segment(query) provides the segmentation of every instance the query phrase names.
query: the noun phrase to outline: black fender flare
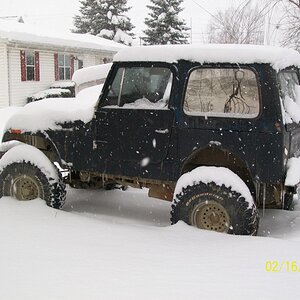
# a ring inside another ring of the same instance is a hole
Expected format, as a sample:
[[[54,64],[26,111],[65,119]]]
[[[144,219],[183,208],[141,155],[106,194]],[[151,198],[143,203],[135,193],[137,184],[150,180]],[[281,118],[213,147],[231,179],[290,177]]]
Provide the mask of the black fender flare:
[[[40,150],[53,162],[58,162],[61,166],[65,166],[65,162],[61,157],[56,145],[46,133],[39,132],[35,133],[27,132],[22,133],[16,132],[12,132],[8,131],[4,133],[2,141],[3,143],[7,143],[6,151],[15,146],[16,144],[12,143],[10,144],[9,142],[17,141],[26,144],[33,146]]]
[[[224,167],[229,169],[236,174],[245,182],[253,196],[256,196],[256,191],[254,179],[252,175],[249,167],[247,163],[243,160],[235,153],[229,150],[223,148],[221,144],[212,143],[205,146],[206,147],[196,149],[187,157],[186,157],[181,166],[180,175],[190,171],[197,167],[202,166],[209,166]]]

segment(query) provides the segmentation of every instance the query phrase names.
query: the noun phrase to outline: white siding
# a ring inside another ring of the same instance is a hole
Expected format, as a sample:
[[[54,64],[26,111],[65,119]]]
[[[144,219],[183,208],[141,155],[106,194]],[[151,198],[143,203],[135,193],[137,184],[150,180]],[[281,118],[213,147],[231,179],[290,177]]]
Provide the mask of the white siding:
[[[55,81],[54,58],[54,53],[63,53],[63,52],[51,50],[47,51],[48,50],[31,49],[39,52],[40,77],[40,81],[21,81],[21,73],[20,50],[27,50],[22,48],[8,47],[8,57],[9,67],[7,72],[9,75],[9,84],[2,84],[6,87],[7,91],[5,96],[0,95],[0,105],[4,100],[8,106],[7,95],[10,95],[10,105],[15,106],[21,106],[25,105],[27,101],[27,97],[31,96],[35,93],[47,88]],[[73,54],[77,58],[82,59],[84,67],[92,66],[98,64],[103,63],[103,57],[112,58],[114,53],[102,53],[100,52],[95,54],[88,53],[69,52],[65,54]],[[75,59],[74,67],[75,71],[79,65]],[[1,64],[1,57],[0,60],[1,70],[4,70]]]
[[[84,54],[83,59],[83,67],[87,67],[97,65],[95,64],[99,64],[99,62],[96,62],[95,55],[93,54]]]
[[[7,54],[7,49],[6,44],[2,43],[0,43],[0,108],[4,107],[9,106],[9,100],[8,81],[8,73]]]
[[[93,66],[95,65],[102,64],[104,58],[108,59],[110,62],[113,58],[114,54],[112,53],[104,53],[100,52],[97,54],[85,54],[83,58],[84,66],[85,67]]]
[[[50,52],[43,51],[39,51],[40,67],[40,81],[21,81],[21,75],[20,52],[21,49],[9,49],[9,71],[10,85],[11,105],[16,106],[21,106],[25,104],[27,98],[35,93],[47,88],[55,81],[54,68],[54,53]]]

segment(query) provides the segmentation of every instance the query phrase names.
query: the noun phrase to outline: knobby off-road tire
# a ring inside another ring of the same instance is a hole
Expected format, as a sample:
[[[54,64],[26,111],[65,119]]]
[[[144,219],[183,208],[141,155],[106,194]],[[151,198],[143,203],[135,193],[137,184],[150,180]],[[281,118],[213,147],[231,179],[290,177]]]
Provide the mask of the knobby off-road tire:
[[[10,196],[23,201],[32,200],[38,198],[45,200],[47,205],[57,209],[61,209],[65,203],[66,195],[65,183],[63,181],[59,170],[57,170],[58,180],[54,180],[53,178],[49,178],[43,173],[39,167],[30,162],[21,161],[23,162],[13,162],[5,167],[0,174],[0,198],[3,196]]]
[[[292,210],[293,204],[293,202],[294,194],[290,192],[291,193],[286,193],[284,196],[284,202],[283,209],[286,210]]]
[[[224,185],[218,185],[214,182],[204,183],[200,181],[183,188],[179,194],[175,195],[175,200],[173,201],[171,215],[171,223],[174,224],[181,220],[188,224],[199,228],[232,234],[241,235],[256,235],[257,233],[259,220],[257,210],[255,204],[251,207],[242,195],[231,188]]]

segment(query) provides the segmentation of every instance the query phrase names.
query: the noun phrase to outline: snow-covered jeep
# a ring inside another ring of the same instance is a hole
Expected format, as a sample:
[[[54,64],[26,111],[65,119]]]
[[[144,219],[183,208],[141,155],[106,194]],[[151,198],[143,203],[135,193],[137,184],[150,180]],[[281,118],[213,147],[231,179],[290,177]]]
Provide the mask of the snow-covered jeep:
[[[65,182],[76,188],[101,188],[110,184],[149,188],[149,196],[172,201],[171,222],[175,223],[180,220],[199,228],[234,234],[255,235],[258,228],[258,208],[289,208],[300,179],[300,168],[298,158],[300,154],[300,96],[299,77],[300,55],[292,50],[259,46],[223,45],[205,45],[201,46],[160,46],[129,48],[122,50],[116,55],[98,101],[91,100],[87,93],[85,100],[48,99],[25,106],[8,123],[3,142],[18,141],[22,143],[12,148],[8,142],[7,151],[0,161],[0,196],[12,196],[21,200],[30,200],[37,197],[45,199],[48,205],[61,209],[65,199]],[[69,171],[69,176],[62,178],[54,163]]]

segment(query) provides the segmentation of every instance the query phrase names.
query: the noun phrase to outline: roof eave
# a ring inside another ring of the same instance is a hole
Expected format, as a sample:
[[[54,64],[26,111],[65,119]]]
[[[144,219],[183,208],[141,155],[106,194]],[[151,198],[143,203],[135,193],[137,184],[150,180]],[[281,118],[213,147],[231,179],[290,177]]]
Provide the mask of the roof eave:
[[[98,52],[107,53],[111,53],[113,54],[119,51],[117,48],[116,50],[110,49],[101,49],[82,47],[63,46],[58,46],[51,43],[42,43],[30,42],[15,40],[4,39],[0,39],[0,42],[4,42],[5,43],[9,46],[15,48],[22,48],[31,49],[46,50],[66,52],[79,52],[100,53]]]

